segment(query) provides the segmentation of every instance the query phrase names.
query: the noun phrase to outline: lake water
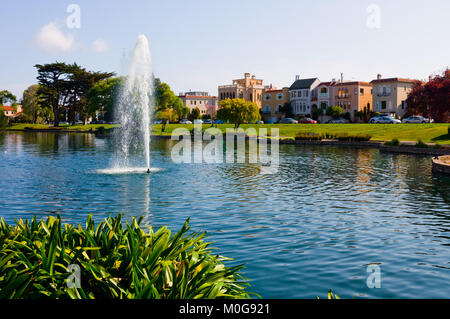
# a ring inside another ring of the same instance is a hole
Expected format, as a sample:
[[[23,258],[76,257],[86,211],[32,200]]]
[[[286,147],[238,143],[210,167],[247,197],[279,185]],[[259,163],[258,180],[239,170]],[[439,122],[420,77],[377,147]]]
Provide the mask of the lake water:
[[[250,279],[251,290],[265,298],[325,298],[330,287],[343,298],[448,298],[450,294],[450,178],[432,175],[430,158],[413,156],[384,154],[374,149],[359,149],[319,146],[280,145],[280,167],[277,175],[264,175],[257,164],[174,164],[170,156],[170,148],[174,142],[166,140],[152,140],[151,166],[161,170],[150,174],[107,175],[96,171],[110,167],[113,141],[87,134],[16,133],[0,133],[0,216],[12,223],[15,218],[30,218],[35,214],[42,217],[59,213],[66,222],[79,223],[91,212],[99,220],[112,213],[123,212],[125,217],[145,215],[145,220],[157,227],[166,225],[177,231],[189,216],[194,230],[204,230],[222,255],[235,258],[235,263],[246,263],[245,276]],[[367,285],[367,266],[374,264],[381,268],[381,288],[369,289]]]

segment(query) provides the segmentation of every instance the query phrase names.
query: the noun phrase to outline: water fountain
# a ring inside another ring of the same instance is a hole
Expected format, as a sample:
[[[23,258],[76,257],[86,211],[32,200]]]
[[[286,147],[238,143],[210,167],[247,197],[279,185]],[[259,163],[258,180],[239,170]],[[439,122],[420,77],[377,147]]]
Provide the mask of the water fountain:
[[[151,129],[150,131],[152,109],[153,79],[151,64],[151,56],[148,41],[145,35],[139,35],[132,57],[127,76],[126,81],[122,89],[120,98],[115,109],[115,121],[120,124],[120,128],[114,133],[115,157],[112,169],[101,170],[102,173],[113,174],[140,173],[149,173],[155,170],[150,168],[150,141]],[[145,167],[140,166],[139,161],[142,159],[137,154],[142,155],[142,151],[145,158]]]

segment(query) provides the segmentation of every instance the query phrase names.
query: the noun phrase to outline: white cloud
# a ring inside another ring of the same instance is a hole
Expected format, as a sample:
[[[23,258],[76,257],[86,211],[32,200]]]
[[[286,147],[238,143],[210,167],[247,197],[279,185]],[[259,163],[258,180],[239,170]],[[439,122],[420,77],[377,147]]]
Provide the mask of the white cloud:
[[[104,39],[98,38],[92,43],[92,47],[94,51],[99,53],[107,51],[109,47],[108,48],[108,44]]]
[[[59,27],[56,22],[51,22],[41,28],[35,39],[36,44],[43,50],[51,53],[56,52],[66,52],[72,50],[75,46],[75,38],[73,34],[65,34]]]

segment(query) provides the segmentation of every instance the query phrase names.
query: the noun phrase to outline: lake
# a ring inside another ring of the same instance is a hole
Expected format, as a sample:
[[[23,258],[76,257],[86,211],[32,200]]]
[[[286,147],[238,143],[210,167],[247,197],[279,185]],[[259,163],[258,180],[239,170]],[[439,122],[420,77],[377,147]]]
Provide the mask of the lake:
[[[280,165],[278,174],[264,175],[257,164],[174,164],[169,153],[174,142],[169,140],[153,140],[151,147],[151,167],[160,169],[150,174],[102,174],[97,171],[111,166],[114,142],[107,138],[97,138],[92,134],[69,134],[14,132],[0,132],[0,216],[12,224],[15,219],[60,214],[66,223],[79,223],[91,212],[98,221],[113,213],[123,212],[125,217],[145,215],[145,221],[157,227],[166,225],[175,231],[190,217],[193,230],[207,231],[209,239],[222,255],[234,258],[233,264],[246,263],[245,275],[251,282],[250,291],[260,294],[263,298],[325,298],[330,287],[343,298],[449,298],[450,292],[450,178],[432,175],[430,157],[385,154],[376,149],[360,149],[331,146],[280,145]],[[381,271],[381,288],[367,288],[368,265],[377,265]]]

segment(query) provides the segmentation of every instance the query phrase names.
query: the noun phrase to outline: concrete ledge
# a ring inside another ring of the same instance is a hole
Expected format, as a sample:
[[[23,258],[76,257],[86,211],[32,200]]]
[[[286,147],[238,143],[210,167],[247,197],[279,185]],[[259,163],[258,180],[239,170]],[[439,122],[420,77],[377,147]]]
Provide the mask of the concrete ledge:
[[[380,147],[380,151],[385,152],[396,153],[405,154],[426,155],[438,156],[445,155],[450,155],[450,149],[442,148],[443,149],[425,148],[421,148],[406,146],[391,146],[381,145]]]
[[[443,156],[439,157],[436,157],[432,159],[432,168],[433,172],[448,175],[450,175],[450,156]]]

